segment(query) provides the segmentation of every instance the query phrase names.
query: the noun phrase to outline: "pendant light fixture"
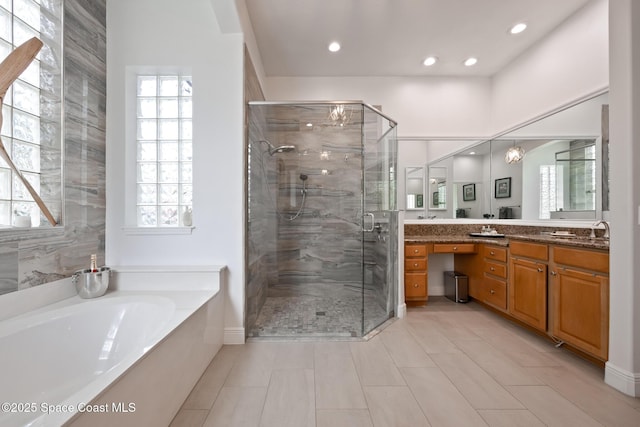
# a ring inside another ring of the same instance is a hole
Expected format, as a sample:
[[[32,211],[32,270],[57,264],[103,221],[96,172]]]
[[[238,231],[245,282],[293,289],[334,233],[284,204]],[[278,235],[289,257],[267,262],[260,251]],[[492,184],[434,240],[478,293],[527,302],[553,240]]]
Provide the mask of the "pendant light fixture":
[[[505,156],[505,162],[509,164],[512,164],[520,162],[523,158],[525,153],[524,149],[520,146],[515,146],[515,142],[514,141],[514,146],[511,147],[506,151]]]

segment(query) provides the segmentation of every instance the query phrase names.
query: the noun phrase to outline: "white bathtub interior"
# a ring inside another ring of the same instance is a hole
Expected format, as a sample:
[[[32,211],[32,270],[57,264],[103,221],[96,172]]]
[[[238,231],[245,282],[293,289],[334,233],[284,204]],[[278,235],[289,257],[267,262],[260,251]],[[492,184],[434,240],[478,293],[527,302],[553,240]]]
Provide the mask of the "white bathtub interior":
[[[205,267],[125,267],[115,268],[113,285],[104,297],[86,300],[74,296],[56,300],[69,294],[68,283],[54,283],[60,292],[53,292],[56,296],[49,295],[51,305],[43,301],[36,309],[26,302],[29,311],[0,322],[0,401],[5,402],[34,402],[38,409],[32,413],[0,413],[0,425],[59,425],[69,422],[79,425],[100,425],[97,414],[77,413],[78,405],[88,403],[109,393],[117,382],[123,382],[134,370],[146,365],[140,362],[163,345],[165,352],[172,353],[170,336],[175,335],[183,345],[186,339],[195,352],[191,361],[186,354],[183,369],[191,379],[182,388],[183,397],[173,395],[175,412],[194,384],[222,344],[223,328],[223,299],[220,294],[224,267],[209,266]],[[145,407],[138,407],[137,413],[124,418],[124,426],[150,421],[147,416],[155,417],[154,422],[169,420],[174,415],[165,410],[163,414],[144,414]],[[0,313],[16,310],[16,296],[11,294],[13,298],[0,297]],[[43,412],[44,405],[66,405],[77,411],[59,411],[49,414]],[[150,374],[162,375],[177,367],[147,366]],[[189,329],[202,331],[196,334],[178,329],[187,321],[193,323]],[[136,390],[130,390],[130,399],[136,399]],[[109,397],[115,402],[120,401],[117,395]],[[13,308],[3,307],[13,302]]]

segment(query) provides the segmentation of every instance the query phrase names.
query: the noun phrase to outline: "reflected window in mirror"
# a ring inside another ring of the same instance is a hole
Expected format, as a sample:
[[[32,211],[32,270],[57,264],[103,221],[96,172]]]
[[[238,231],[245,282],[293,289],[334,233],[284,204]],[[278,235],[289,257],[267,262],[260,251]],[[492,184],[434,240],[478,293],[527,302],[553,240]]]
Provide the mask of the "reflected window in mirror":
[[[406,203],[406,210],[423,210],[425,206],[424,203],[424,167],[420,166],[415,167],[405,167],[405,181]]]
[[[429,190],[428,194],[430,195],[429,210],[447,210],[447,167],[437,167],[431,166],[429,169]]]
[[[594,140],[578,140],[569,142],[569,149],[555,153],[556,181],[556,189],[555,193],[557,197],[556,211],[591,211],[596,209],[596,146]]]

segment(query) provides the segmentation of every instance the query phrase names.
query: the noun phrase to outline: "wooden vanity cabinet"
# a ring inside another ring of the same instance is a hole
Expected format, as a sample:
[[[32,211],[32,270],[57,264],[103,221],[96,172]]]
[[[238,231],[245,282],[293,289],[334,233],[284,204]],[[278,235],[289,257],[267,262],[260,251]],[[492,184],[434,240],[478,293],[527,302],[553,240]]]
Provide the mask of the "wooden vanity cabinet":
[[[459,272],[468,276],[469,296],[476,300],[502,311],[507,311],[507,279],[508,275],[507,262],[507,249],[496,245],[484,244],[477,244],[477,252],[454,257],[455,271]]]
[[[510,245],[509,270],[509,295],[508,312],[515,318],[541,331],[547,331],[547,274],[548,246],[544,244],[516,241],[512,241]]]
[[[507,310],[507,280],[508,276],[507,263],[507,249],[491,245],[485,245],[482,252],[483,256],[482,262],[483,268],[483,279],[481,287],[481,294],[480,299],[486,303],[491,305],[503,311]]]
[[[433,245],[433,253],[442,253],[465,254],[476,253],[476,244],[472,243],[452,243],[454,244],[446,243],[437,243]]]
[[[552,290],[550,319],[552,335],[559,339],[604,361],[608,360],[609,302],[609,254],[605,251],[572,248],[555,245],[552,249],[552,262],[550,266],[550,286]]]
[[[404,281],[405,301],[407,305],[416,306],[426,304],[428,297],[428,283],[427,278],[428,260],[427,256],[428,252],[426,244],[407,243],[405,246],[404,275]]]

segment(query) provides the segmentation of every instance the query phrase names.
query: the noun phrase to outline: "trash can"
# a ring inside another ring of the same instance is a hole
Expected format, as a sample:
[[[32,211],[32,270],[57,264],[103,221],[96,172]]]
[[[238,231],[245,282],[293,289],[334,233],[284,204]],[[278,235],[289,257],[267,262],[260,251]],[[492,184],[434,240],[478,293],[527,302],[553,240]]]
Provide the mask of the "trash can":
[[[457,303],[464,303],[468,302],[468,276],[454,271],[444,271],[445,297]]]

